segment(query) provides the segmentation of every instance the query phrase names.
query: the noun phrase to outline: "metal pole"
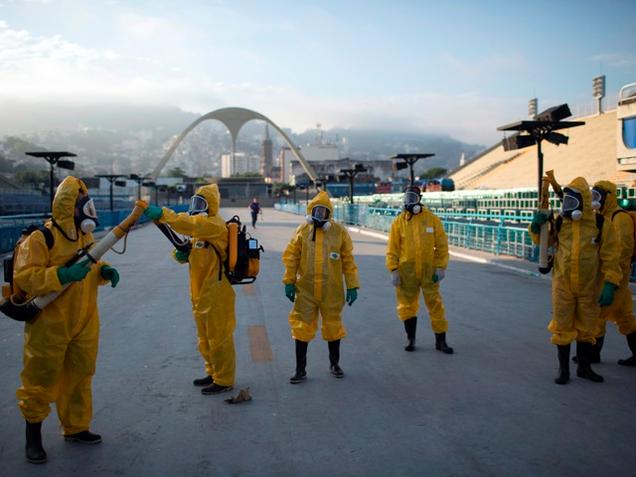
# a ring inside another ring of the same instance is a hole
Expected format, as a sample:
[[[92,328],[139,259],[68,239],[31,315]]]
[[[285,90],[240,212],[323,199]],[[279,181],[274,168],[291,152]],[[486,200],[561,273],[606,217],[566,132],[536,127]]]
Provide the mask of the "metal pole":
[[[349,188],[350,204],[353,204],[354,190],[354,180],[355,176],[352,174],[350,174],[348,178],[349,178]]]
[[[537,199],[539,204],[541,198],[541,193],[543,173],[543,155],[541,145],[541,139],[537,139],[538,162],[538,192]]]
[[[113,197],[113,186],[114,178],[110,178],[109,183],[110,181],[110,208],[111,214],[112,214],[114,210]]]
[[[53,211],[54,190],[54,183],[55,179],[54,172],[54,166],[53,162],[50,162],[50,199],[51,215]]]
[[[410,172],[410,184],[411,186],[414,185],[414,162],[411,160],[408,161]]]
[[[138,183],[138,200],[141,200],[141,193],[142,187],[142,183],[141,181],[137,181]]]
[[[155,186],[155,204],[158,205],[159,205],[158,192],[158,187]]]

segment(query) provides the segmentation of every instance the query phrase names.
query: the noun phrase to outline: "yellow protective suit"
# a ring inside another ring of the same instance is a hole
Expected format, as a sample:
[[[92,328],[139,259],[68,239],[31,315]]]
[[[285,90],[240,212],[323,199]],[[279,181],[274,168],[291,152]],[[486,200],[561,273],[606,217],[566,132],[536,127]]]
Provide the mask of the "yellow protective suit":
[[[100,271],[103,262],[98,262],[82,281],[74,283],[60,296],[41,311],[33,321],[25,323],[24,340],[24,366],[21,376],[22,385],[16,392],[22,414],[28,422],[35,423],[43,421],[50,412],[50,403],[54,401],[65,434],[72,434],[88,430],[92,416],[92,403],[91,384],[95,369],[98,348],[99,322],[97,304],[97,286],[107,282],[101,278]],[[54,246],[49,251],[42,232],[33,232],[19,248],[16,258],[14,276],[17,287],[31,297],[58,291],[62,288],[56,270],[65,264],[81,249],[94,242],[92,234],[83,234],[77,230],[74,221],[75,204],[80,190],[87,194],[87,189],[83,182],[73,177],[67,177],[59,186],[54,198],[52,214],[54,220],[64,233],[49,220],[45,225],[52,233],[54,238]]]
[[[567,186],[581,192],[583,199],[583,217],[579,220],[564,219],[558,235],[558,244],[552,274],[552,319],[547,327],[552,333],[551,342],[556,345],[567,345],[574,341],[584,342],[594,344],[598,319],[601,309],[597,301],[605,280],[618,286],[622,278],[618,265],[618,257],[619,251],[615,233],[611,221],[604,220],[600,244],[596,243],[599,232],[591,205],[591,195],[587,181],[581,177],[575,179]],[[533,242],[539,244],[539,235],[530,232]]]
[[[164,208],[160,222],[167,224],[178,233],[191,237],[192,250],[189,255],[190,287],[193,314],[197,329],[198,347],[205,363],[206,372],[219,386],[233,386],[235,377],[235,350],[233,336],[236,323],[235,314],[235,293],[221,268],[227,256],[228,230],[224,219],[218,215],[220,204],[220,195],[217,184],[202,186],[195,193],[205,198],[208,203],[208,215],[200,214],[191,216],[187,213],[176,213],[168,208]]]
[[[604,336],[606,331],[606,324],[608,320],[617,324],[620,333],[626,336],[636,331],[636,320],[634,316],[632,295],[629,286],[631,271],[631,262],[634,245],[634,224],[630,216],[617,205],[617,190],[616,185],[608,181],[599,181],[593,186],[608,192],[601,212],[607,221],[611,221],[614,227],[619,245],[619,266],[621,277],[619,288],[615,292],[613,303],[609,306],[601,309],[601,318],[598,323],[599,327],[596,337]]]
[[[401,284],[396,288],[397,308],[398,318],[403,321],[416,316],[419,308],[419,296],[422,291],[434,333],[445,333],[448,329],[448,323],[445,317],[445,309],[440,292],[440,283],[433,283],[433,277],[436,269],[446,269],[449,261],[448,242],[441,220],[424,206],[422,212],[416,215],[404,210],[392,223],[386,253],[386,266],[389,271],[399,270]]]
[[[322,318],[321,334],[324,340],[329,341],[339,340],[347,335],[341,320],[341,312],[345,302],[343,283],[343,274],[347,289],[359,288],[358,272],[353,255],[353,245],[346,228],[330,219],[330,228],[326,231],[321,228],[316,228],[315,241],[313,240],[314,224],[304,224],[299,226],[283,254],[282,259],[285,269],[283,284],[295,284],[297,292],[289,320],[293,339],[308,342],[314,339],[317,329],[319,311]],[[330,211],[330,218],[333,214],[333,207],[327,193],[322,191],[309,202],[307,209],[308,215],[316,204],[326,206]]]

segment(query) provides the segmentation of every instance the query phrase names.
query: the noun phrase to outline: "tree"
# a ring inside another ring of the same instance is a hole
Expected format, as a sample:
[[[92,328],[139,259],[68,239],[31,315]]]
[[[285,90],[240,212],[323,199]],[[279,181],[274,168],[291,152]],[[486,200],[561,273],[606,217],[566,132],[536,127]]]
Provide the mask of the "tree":
[[[243,173],[240,173],[232,174],[231,178],[261,178],[263,177],[260,173],[256,172],[247,172]]]
[[[49,181],[49,173],[46,171],[39,171],[27,170],[25,171],[20,171],[16,173],[15,178],[16,182],[26,187],[42,190],[46,187],[48,187]]]
[[[180,167],[174,167],[168,171],[168,177],[179,177],[183,178],[187,176],[186,172]]]
[[[429,169],[420,175],[421,180],[422,179],[434,179],[443,177],[448,173],[447,169],[439,167],[435,167],[430,169]]]

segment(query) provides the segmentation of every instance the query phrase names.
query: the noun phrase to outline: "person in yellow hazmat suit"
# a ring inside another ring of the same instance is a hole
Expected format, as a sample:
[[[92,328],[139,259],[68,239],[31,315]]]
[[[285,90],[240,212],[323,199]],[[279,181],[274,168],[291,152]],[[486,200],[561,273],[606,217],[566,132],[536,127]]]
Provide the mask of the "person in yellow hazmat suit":
[[[168,225],[176,232],[191,237],[191,250],[188,254],[175,251],[175,258],[182,263],[189,263],[190,287],[193,314],[197,329],[198,347],[205,363],[206,376],[193,381],[194,386],[202,386],[201,393],[205,395],[217,394],[232,390],[235,378],[235,351],[233,335],[236,324],[235,313],[235,293],[222,268],[227,256],[228,238],[228,230],[224,220],[219,214],[220,196],[217,184],[201,186],[192,198],[188,213],[176,213],[170,209],[151,206],[144,211],[145,215],[152,219]]]
[[[592,362],[600,362],[600,355],[604,341],[607,321],[613,321],[618,327],[619,332],[625,336],[632,356],[626,359],[619,360],[618,364],[629,366],[636,366],[636,320],[634,316],[632,295],[629,286],[632,258],[634,247],[634,223],[628,213],[618,206],[617,199],[617,188],[614,183],[607,181],[600,181],[595,183],[592,192],[592,207],[604,216],[605,221],[609,221],[613,224],[619,244],[619,266],[621,277],[619,286],[615,293],[614,301],[610,306],[602,308],[596,338],[596,344],[591,358]]]
[[[331,375],[341,379],[345,374],[339,365],[340,355],[340,340],[346,336],[346,331],[342,323],[341,314],[345,301],[351,306],[357,298],[357,291],[359,284],[357,267],[354,260],[352,241],[345,227],[333,221],[333,207],[327,192],[321,191],[307,204],[307,223],[299,226],[284,252],[282,258],[285,269],[283,281],[287,298],[294,303],[289,318],[292,337],[295,341],[296,367],[295,373],[290,379],[290,383],[297,384],[306,379],[306,367],[308,343],[314,338],[317,330],[319,311],[322,318],[321,332],[324,340],[328,342]],[[343,276],[346,286],[346,298],[344,293]]]
[[[448,329],[448,323],[445,316],[445,309],[440,292],[440,281],[444,278],[449,259],[447,238],[441,220],[421,203],[421,192],[418,186],[408,186],[404,194],[404,209],[392,223],[386,253],[386,266],[391,274],[392,285],[396,288],[397,306],[397,316],[403,322],[407,337],[405,350],[410,352],[415,350],[417,318],[420,291],[423,293],[425,303],[429,313],[431,325],[435,335],[435,348],[445,354],[453,354],[453,349],[446,344],[446,333]]]
[[[92,232],[97,224],[97,214],[85,184],[79,179],[69,176],[58,186],[52,206],[52,217],[45,225],[45,229],[32,232],[18,248],[15,259],[14,280],[16,287],[32,297],[59,291],[67,284],[73,284],[54,301],[43,309],[33,320],[25,324],[24,337],[24,366],[21,376],[21,385],[16,393],[20,409],[26,421],[26,458],[33,463],[43,463],[48,459],[41,440],[41,424],[50,412],[50,403],[55,402],[58,415],[66,441],[93,444],[101,442],[101,436],[89,431],[92,415],[92,378],[95,372],[98,349],[99,325],[97,302],[97,287],[109,281],[114,288],[120,279],[115,269],[100,261],[93,266],[87,258],[77,260],[78,253],[94,243]]]
[[[556,345],[558,350],[559,372],[555,382],[562,385],[568,383],[570,377],[569,368],[570,346],[573,341],[577,341],[577,376],[596,382],[603,382],[603,377],[592,371],[591,364],[598,319],[602,308],[611,304],[622,277],[618,263],[619,248],[612,223],[593,211],[589,185],[584,178],[578,177],[565,187],[560,214],[554,221],[550,221],[551,236],[555,237],[556,252],[553,260],[552,283],[552,319],[547,327],[552,334],[551,342]],[[547,214],[537,212],[528,228],[533,241],[538,244],[541,225],[549,220]]]

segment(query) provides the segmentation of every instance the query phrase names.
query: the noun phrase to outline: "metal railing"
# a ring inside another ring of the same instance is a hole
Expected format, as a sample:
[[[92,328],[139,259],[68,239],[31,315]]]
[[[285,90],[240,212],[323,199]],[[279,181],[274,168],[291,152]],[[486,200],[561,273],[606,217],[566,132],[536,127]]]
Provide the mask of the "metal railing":
[[[4,253],[12,251],[21,234],[22,230],[32,224],[41,225],[47,220],[48,214],[26,214],[20,215],[0,216],[0,253]],[[94,232],[98,232],[109,229],[118,224],[128,216],[133,208],[132,202],[130,208],[120,209],[112,211],[108,210],[98,210],[98,217],[99,225]],[[169,207],[177,212],[183,212],[188,209],[188,205],[183,204],[181,205],[172,205]],[[142,224],[150,221],[144,215],[136,224]]]
[[[498,255],[509,255],[529,260],[536,261],[535,247],[530,238],[526,224],[528,220],[525,216],[497,215],[486,216],[476,213],[458,212],[437,213],[442,221],[449,240],[449,244],[466,248],[483,251]],[[352,205],[343,204],[334,206],[334,219],[346,224],[359,226],[387,233],[393,221],[400,212],[398,208],[381,208],[364,205]],[[279,210],[302,215],[306,214],[306,204],[287,203],[274,205]],[[511,221],[519,221],[518,225],[509,223]]]

